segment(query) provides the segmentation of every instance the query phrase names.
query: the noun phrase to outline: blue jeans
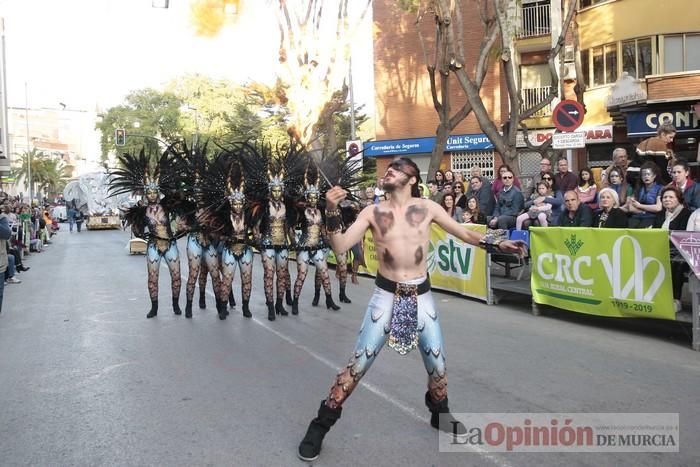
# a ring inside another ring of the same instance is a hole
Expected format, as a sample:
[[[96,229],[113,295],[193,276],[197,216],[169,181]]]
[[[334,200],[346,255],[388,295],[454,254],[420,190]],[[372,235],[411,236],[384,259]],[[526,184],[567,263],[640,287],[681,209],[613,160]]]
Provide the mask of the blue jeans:
[[[8,254],[8,265],[4,276],[6,280],[7,279],[13,277],[16,273],[15,258],[13,255]]]
[[[2,310],[2,306],[4,291],[4,280],[0,280],[0,313]]]

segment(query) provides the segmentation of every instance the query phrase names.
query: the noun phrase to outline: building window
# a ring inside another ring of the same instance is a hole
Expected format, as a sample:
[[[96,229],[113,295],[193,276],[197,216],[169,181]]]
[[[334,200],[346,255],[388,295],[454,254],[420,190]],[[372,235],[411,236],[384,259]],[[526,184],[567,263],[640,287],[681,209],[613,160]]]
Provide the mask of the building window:
[[[583,79],[586,87],[590,87],[590,68],[589,51],[585,50],[581,52],[581,67],[583,75]]]
[[[635,39],[622,42],[622,71],[627,72],[630,76],[638,79],[642,79],[646,76],[652,73],[652,49],[651,38],[645,38],[641,39]]]
[[[580,8],[584,8],[601,3],[607,0],[580,0]]]
[[[617,79],[617,44],[611,44],[605,46],[604,50],[605,58],[605,83],[614,83]]]
[[[700,70],[700,34],[681,34],[683,35],[663,36],[663,47],[664,55],[663,62],[664,66],[663,73],[671,73],[695,70]]]
[[[482,170],[482,175],[493,180],[494,172],[494,152],[491,150],[487,150],[483,151],[455,152],[450,153],[451,169],[454,172],[460,171],[468,181],[469,172],[472,166],[479,166]]]

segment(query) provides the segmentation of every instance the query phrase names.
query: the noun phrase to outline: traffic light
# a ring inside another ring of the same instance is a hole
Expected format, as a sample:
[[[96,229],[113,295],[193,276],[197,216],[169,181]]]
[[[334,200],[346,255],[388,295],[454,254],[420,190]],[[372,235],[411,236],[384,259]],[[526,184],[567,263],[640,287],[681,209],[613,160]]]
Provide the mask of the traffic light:
[[[126,143],[126,134],[125,129],[116,129],[115,132],[115,145],[118,146],[124,146]]]

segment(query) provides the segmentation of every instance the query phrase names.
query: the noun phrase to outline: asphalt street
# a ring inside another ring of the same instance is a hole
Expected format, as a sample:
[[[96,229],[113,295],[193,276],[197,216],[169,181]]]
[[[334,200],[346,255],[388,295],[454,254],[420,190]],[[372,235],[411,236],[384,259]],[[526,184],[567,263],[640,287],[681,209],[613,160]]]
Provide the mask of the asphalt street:
[[[296,448],[338,370],[348,360],[373,287],[371,278],[361,278],[359,285],[349,285],[348,294],[354,302],[335,312],[311,305],[313,275],[309,275],[300,305],[301,315],[267,321],[259,257],[255,261],[251,320],[241,316],[239,305],[224,322],[217,318],[210,285],[206,310],[195,307],[193,320],[171,313],[168,271],[161,267],[160,308],[157,318],[145,319],[150,304],[147,292],[145,258],[127,254],[128,233],[117,231],[87,231],[69,234],[65,225],[44,252],[26,258],[31,270],[21,274],[22,284],[6,285],[0,324],[0,466],[284,466],[305,465],[296,458]],[[526,300],[504,299],[498,307],[450,294],[436,293],[448,356],[450,407],[456,413],[607,413],[668,412],[680,414],[679,453],[488,453],[481,449],[457,453],[439,452],[437,432],[428,424],[429,414],[423,403],[427,377],[417,351],[403,357],[386,347],[345,406],[343,416],[326,438],[321,458],[313,465],[326,466],[622,466],[699,465],[700,438],[700,353],[690,350],[688,328],[676,323],[632,323],[560,313],[532,316]],[[184,283],[180,304],[184,308]]]

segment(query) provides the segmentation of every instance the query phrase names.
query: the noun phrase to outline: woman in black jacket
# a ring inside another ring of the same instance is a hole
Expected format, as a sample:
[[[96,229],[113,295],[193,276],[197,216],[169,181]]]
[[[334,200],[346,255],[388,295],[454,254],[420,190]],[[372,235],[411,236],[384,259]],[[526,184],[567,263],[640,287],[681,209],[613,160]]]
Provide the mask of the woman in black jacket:
[[[684,206],[684,200],[683,195],[677,187],[668,185],[660,191],[660,196],[663,209],[657,214],[653,224],[653,228],[661,228],[669,230],[686,230],[688,221],[691,214],[690,210]]]
[[[595,216],[592,224],[594,227],[609,228],[628,228],[628,222],[627,214],[619,208],[619,197],[616,191],[610,188],[603,188],[598,195],[600,211]]]
[[[670,185],[661,190],[660,195],[663,210],[657,214],[652,227],[657,228],[666,229],[670,231],[677,230],[686,230],[691,213],[689,209],[684,206],[684,201],[682,192],[674,186]],[[677,313],[681,308],[681,301],[682,289],[686,273],[689,271],[688,264],[682,260],[672,260],[680,254],[675,247],[669,242],[670,247],[671,263],[671,274],[674,304]]]

